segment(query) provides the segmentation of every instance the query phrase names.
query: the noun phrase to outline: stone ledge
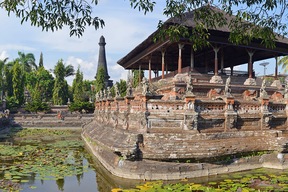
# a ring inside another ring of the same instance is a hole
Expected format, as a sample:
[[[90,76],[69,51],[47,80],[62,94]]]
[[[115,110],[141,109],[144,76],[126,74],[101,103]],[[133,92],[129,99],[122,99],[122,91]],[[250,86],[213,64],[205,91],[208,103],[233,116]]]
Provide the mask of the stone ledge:
[[[110,173],[116,176],[128,179],[151,180],[177,180],[189,178],[193,178],[214,175],[229,173],[248,170],[265,167],[265,168],[288,169],[288,162],[286,162],[288,155],[279,153],[266,154],[261,156],[248,157],[244,158],[236,159],[230,164],[221,164],[199,163],[174,163],[154,161],[149,160],[135,161],[130,161],[122,159],[111,151],[108,150],[95,145],[90,141],[82,135],[82,137],[86,144],[86,146],[92,153]]]

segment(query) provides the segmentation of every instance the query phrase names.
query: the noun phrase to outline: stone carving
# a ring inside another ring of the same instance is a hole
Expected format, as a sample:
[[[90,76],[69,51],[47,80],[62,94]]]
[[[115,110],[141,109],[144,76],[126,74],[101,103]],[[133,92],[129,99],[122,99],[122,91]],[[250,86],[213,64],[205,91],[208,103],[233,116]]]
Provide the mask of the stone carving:
[[[95,95],[95,100],[98,101],[99,101],[100,98],[99,93],[98,91]]]
[[[183,129],[186,130],[198,130],[198,113],[195,112],[190,114],[185,114],[184,125]]]
[[[107,87],[107,99],[111,99],[112,97],[111,92],[111,88],[109,87]]]
[[[129,126],[129,116],[128,118],[129,114],[128,112],[124,112],[123,116],[124,114],[123,124],[123,128],[127,130]]]
[[[225,128],[228,129],[236,128],[237,126],[237,113],[233,111],[226,111],[225,114]]]
[[[142,129],[146,129],[147,128],[148,129],[149,128],[148,124],[149,126],[148,121],[149,121],[148,118],[150,114],[150,112],[146,111],[145,112],[142,116],[141,114],[141,117],[138,119],[140,120],[140,124]],[[148,130],[147,131],[148,133]]]
[[[103,96],[103,90],[100,90],[99,93],[100,96],[99,97],[101,101],[104,97]]]
[[[263,79],[262,84],[260,90],[260,97],[263,98],[267,98],[268,96],[268,95],[265,89],[266,89],[266,79]]]
[[[244,85],[257,85],[256,82],[257,81],[253,78],[247,78],[244,83]]]
[[[270,127],[270,122],[272,118],[272,114],[268,112],[269,113],[263,113],[261,125],[262,129],[269,129]]]
[[[112,111],[111,117],[113,126],[115,127],[113,128],[117,128],[118,122],[118,114],[115,110],[113,113]]]
[[[221,78],[222,77],[217,75],[216,77],[215,75],[213,76],[212,77],[210,81],[210,83],[214,83],[223,84],[223,79]]]
[[[128,97],[132,97],[133,96],[133,92],[131,82],[128,82],[127,88],[126,91],[126,96]]]
[[[147,78],[143,77],[141,84],[142,84],[142,94],[145,95],[150,95],[151,94],[149,86],[149,82],[148,82]]]
[[[104,100],[107,99],[107,90],[105,88],[103,91],[103,98]]]
[[[248,89],[250,90],[245,90],[243,93],[243,99],[246,100],[251,100],[249,101],[256,100],[254,101],[258,100],[257,97],[256,93],[257,94],[256,90]]]
[[[186,95],[194,95],[192,91],[193,91],[193,79],[191,75],[192,74],[189,74],[186,84]]]
[[[118,85],[116,84],[114,85],[115,91],[115,97],[118,98],[120,97],[120,92],[118,88]]]
[[[285,99],[288,99],[288,80],[286,77],[285,79],[285,83],[284,96]]]
[[[230,85],[231,81],[231,77],[229,76],[226,81],[224,92],[224,95],[227,96],[231,96],[231,90]]]

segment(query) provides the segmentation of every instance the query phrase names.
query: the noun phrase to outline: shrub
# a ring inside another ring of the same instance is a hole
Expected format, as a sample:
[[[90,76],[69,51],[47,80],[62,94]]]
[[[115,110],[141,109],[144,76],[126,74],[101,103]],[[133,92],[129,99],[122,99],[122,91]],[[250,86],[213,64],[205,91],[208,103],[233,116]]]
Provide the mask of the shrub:
[[[33,102],[29,102],[25,107],[25,110],[31,112],[48,112],[50,109],[49,105],[47,103],[43,102],[35,101],[31,101]]]
[[[19,106],[19,104],[18,100],[14,97],[13,96],[11,97],[7,97],[6,100],[6,108],[10,110],[10,113],[16,113]]]
[[[94,111],[94,107],[93,103],[87,102],[83,102],[77,101],[79,102],[74,102],[69,105],[69,111],[74,112],[76,111],[81,112],[84,110],[86,110],[84,111],[90,113]]]

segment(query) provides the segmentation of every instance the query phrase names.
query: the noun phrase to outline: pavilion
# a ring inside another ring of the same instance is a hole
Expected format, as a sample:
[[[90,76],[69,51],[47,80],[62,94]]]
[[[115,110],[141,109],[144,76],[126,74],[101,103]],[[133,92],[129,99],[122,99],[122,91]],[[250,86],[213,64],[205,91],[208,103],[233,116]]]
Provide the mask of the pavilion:
[[[173,76],[177,74],[187,72],[189,71],[196,72],[202,75],[209,74],[213,74],[210,79],[210,83],[223,83],[222,77],[226,75],[239,75],[246,76],[246,80],[244,81],[244,85],[256,85],[255,76],[253,70],[253,64],[255,61],[259,61],[271,58],[275,58],[277,64],[277,57],[281,56],[288,55],[288,39],[284,37],[277,37],[275,44],[275,48],[268,48],[261,44],[261,39],[255,39],[247,45],[236,45],[228,41],[230,32],[227,26],[224,26],[216,28],[209,28],[208,31],[210,35],[208,41],[210,45],[196,51],[192,49],[193,43],[186,38],[183,38],[176,42],[168,39],[161,41],[154,42],[154,37],[159,31],[159,29],[153,33],[124,57],[117,62],[126,69],[143,70],[148,70],[149,78],[149,82]],[[181,18],[170,18],[163,24],[167,26],[178,24],[184,25],[191,29],[196,26],[194,19],[195,14],[194,11],[188,12]],[[246,73],[238,74],[232,69],[236,66],[240,65],[248,63],[248,68]],[[209,6],[214,12],[224,12],[217,8]],[[278,69],[276,64],[275,67],[275,79],[277,80]],[[226,15],[227,20],[231,20],[234,16],[230,16]],[[227,72],[223,70],[227,68],[231,68]],[[152,72],[156,73],[152,79]],[[160,71],[162,75],[158,75]]]

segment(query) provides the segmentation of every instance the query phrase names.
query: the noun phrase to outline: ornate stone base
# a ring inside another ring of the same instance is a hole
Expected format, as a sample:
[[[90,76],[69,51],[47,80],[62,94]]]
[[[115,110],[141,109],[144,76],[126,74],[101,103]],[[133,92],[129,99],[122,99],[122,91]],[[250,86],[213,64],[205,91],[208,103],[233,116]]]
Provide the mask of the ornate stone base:
[[[173,79],[173,82],[186,82],[187,77],[187,73],[179,73],[181,74],[176,74]]]
[[[276,81],[275,79],[271,85],[273,87],[281,88],[282,86],[282,85],[279,79],[276,79]]]
[[[215,75],[211,77],[213,78],[210,79],[210,83],[216,83],[223,84],[223,79],[221,78],[222,77],[217,75],[216,77]]]
[[[256,85],[256,80],[253,78],[249,78],[245,80],[244,85]]]

